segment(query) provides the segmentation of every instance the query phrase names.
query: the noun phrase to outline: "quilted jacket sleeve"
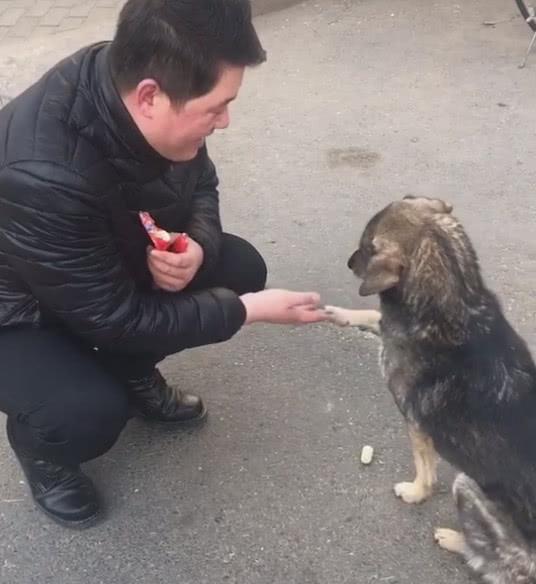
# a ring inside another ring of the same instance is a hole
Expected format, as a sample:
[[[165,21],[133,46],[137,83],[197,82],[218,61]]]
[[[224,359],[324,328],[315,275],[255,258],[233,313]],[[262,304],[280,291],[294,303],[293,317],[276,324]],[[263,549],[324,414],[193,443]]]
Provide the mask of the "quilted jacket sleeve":
[[[219,208],[218,180],[215,168],[204,147],[200,154],[200,162],[202,166],[202,170],[193,194],[191,217],[187,230],[188,234],[202,246],[204,253],[204,262],[202,268],[202,272],[209,271],[213,267],[219,256],[222,238],[222,229]]]
[[[148,350],[170,354],[182,349],[226,340],[238,331],[245,319],[245,309],[239,298],[231,291],[224,289],[213,289],[190,294],[140,291],[125,269],[109,227],[109,219],[100,201],[83,178],[62,167],[44,163],[32,162],[13,165],[0,170],[0,251],[43,306],[76,334],[97,346],[125,352],[142,352]]]

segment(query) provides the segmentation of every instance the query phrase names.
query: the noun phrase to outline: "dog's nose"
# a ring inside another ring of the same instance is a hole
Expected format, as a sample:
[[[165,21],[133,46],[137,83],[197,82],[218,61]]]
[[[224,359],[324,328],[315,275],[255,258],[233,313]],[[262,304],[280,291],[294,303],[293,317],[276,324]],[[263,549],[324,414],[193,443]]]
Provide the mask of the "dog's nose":
[[[347,267],[351,270],[355,269],[354,268],[355,261],[357,252],[354,252],[350,257],[347,262]]]

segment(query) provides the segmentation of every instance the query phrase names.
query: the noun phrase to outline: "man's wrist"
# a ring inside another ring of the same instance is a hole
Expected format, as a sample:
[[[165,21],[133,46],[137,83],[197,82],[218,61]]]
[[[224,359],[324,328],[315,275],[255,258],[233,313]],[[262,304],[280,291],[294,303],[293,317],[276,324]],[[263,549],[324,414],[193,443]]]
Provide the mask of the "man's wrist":
[[[256,315],[254,309],[252,305],[253,304],[252,299],[255,293],[248,293],[238,296],[244,306],[246,313],[246,318],[244,324],[252,324],[256,319]]]

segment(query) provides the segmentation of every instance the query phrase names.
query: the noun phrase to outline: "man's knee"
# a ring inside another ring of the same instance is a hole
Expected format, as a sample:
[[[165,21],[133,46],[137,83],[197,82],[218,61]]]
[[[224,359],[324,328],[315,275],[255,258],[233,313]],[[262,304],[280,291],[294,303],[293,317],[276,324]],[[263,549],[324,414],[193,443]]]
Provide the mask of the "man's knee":
[[[94,395],[76,393],[68,396],[60,403],[42,403],[11,417],[10,427],[17,445],[35,455],[57,463],[75,465],[95,458],[105,453],[115,444],[128,419],[128,403],[126,391],[96,391]]]
[[[243,294],[249,292],[257,292],[265,288],[267,277],[267,267],[263,258],[257,249],[249,242],[235,235],[228,234],[224,234],[222,256],[224,277],[226,280],[225,285],[239,294]]]

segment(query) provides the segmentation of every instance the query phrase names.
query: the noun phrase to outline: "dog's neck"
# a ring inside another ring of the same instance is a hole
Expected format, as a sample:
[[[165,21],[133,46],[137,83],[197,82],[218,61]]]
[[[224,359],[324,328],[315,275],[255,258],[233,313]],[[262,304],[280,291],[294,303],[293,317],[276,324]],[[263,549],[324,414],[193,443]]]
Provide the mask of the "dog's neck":
[[[492,314],[488,306],[493,297],[484,286],[475,252],[460,224],[453,217],[439,218],[430,225],[428,230],[411,255],[399,286],[381,294],[382,314],[387,327],[390,320],[393,326],[402,327],[404,333],[415,339],[442,345],[458,346],[464,344],[473,336],[484,332],[489,320],[486,316]]]

